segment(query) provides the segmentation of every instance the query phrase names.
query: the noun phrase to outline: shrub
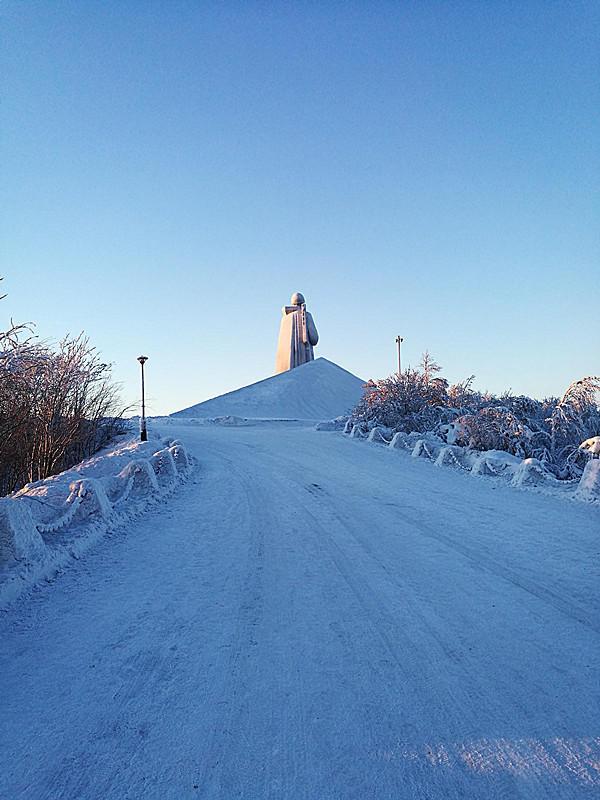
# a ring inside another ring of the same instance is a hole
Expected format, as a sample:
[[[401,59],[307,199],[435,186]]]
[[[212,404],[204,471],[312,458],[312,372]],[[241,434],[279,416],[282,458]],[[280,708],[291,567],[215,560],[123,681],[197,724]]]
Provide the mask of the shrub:
[[[448,444],[458,444],[480,450],[499,449],[524,458],[537,458],[559,478],[577,477],[581,474],[585,460],[578,448],[581,441],[600,434],[600,411],[596,399],[600,386],[600,377],[587,377],[571,385],[561,399],[550,398],[540,401],[524,396],[516,396],[506,393],[500,397],[476,392],[471,388],[474,376],[456,385],[451,385],[437,374],[441,370],[427,351],[423,356],[419,370],[411,370],[366,384],[363,397],[352,414],[368,427],[383,425],[398,432],[438,433]]]
[[[82,333],[77,338],[65,337],[55,351],[48,343],[35,341],[28,326],[11,326],[10,330],[0,334],[0,493],[6,494],[23,485],[63,470],[100,449],[122,428],[121,416],[117,412],[117,387],[111,382],[109,365],[102,363],[96,351]]]

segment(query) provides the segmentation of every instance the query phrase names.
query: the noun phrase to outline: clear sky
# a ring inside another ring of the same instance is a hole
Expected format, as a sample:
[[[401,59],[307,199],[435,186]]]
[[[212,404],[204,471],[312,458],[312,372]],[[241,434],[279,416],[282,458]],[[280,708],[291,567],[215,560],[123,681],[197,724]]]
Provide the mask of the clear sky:
[[[140,399],[138,354],[145,354],[149,414],[169,413],[273,374],[281,308],[300,290],[322,336],[316,352],[365,379],[385,377],[397,369],[396,335],[403,336],[403,365],[416,366],[427,348],[453,383],[474,374],[476,389],[536,396],[559,395],[576,379],[600,372],[600,125],[600,4],[581,0],[353,2],[243,2],[2,0],[1,231],[2,323],[34,321],[41,339],[85,332],[113,367],[127,404]]]

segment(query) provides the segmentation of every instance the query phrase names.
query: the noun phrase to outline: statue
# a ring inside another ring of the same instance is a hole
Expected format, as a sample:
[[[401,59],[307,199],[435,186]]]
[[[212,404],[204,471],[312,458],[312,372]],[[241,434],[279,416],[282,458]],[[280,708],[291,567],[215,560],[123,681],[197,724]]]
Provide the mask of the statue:
[[[305,299],[301,293],[295,293],[291,299],[291,306],[286,306],[282,308],[283,316],[280,328],[278,343],[275,374],[283,372],[315,359],[313,349],[318,341],[318,333],[311,314],[306,311]]]

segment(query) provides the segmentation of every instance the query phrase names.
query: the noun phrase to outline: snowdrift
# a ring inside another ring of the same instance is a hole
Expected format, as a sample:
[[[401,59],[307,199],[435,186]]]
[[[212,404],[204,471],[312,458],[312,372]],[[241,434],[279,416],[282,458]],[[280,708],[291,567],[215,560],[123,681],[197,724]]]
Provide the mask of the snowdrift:
[[[8,497],[0,499],[0,606],[18,597],[23,590],[40,578],[47,577],[71,558],[77,558],[108,528],[145,509],[148,504],[167,495],[188,475],[190,460],[181,442],[155,436],[144,442],[135,441],[130,435],[119,444],[111,447],[58,475],[30,484]]]
[[[394,433],[388,428],[379,425],[368,431],[366,423],[350,418],[346,422],[342,432],[352,438],[385,445],[388,449],[409,451],[412,457],[429,459],[438,467],[458,467],[476,476],[504,477],[509,479],[511,486],[518,488],[534,488],[588,502],[600,501],[600,459],[594,457],[600,450],[600,437],[595,437],[583,443],[580,447],[588,450],[592,456],[586,465],[581,480],[559,481],[539,460],[532,458],[522,459],[501,450],[479,451],[445,443],[433,433]],[[316,427],[321,430],[328,429],[321,426]]]
[[[255,419],[299,419],[315,421],[330,419],[351,411],[362,397],[364,381],[325,358],[319,358],[308,363],[174,413],[170,417],[235,417]]]

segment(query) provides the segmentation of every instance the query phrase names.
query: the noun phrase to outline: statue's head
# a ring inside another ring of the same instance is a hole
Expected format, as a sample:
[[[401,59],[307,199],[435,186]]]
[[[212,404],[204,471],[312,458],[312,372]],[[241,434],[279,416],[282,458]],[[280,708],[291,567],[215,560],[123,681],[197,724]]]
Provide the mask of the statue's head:
[[[298,306],[305,303],[305,301],[304,296],[300,293],[296,293],[292,296],[291,300],[291,304],[295,306]]]

